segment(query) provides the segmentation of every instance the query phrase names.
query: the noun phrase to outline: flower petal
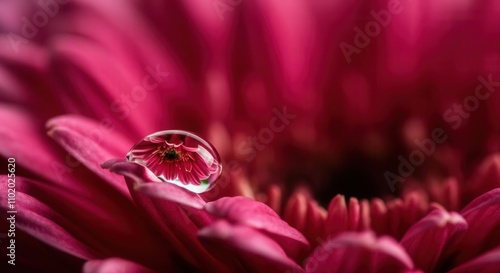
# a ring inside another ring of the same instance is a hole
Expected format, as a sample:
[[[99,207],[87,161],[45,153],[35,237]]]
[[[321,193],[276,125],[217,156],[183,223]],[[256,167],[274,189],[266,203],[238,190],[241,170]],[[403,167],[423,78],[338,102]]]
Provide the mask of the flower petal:
[[[129,162],[123,162],[117,160],[118,163],[114,162],[109,163],[114,163],[111,167],[111,171],[129,177],[139,183],[134,184],[134,189],[137,191],[150,196],[163,199],[197,209],[203,209],[205,205],[205,202],[199,195],[172,184],[170,183],[163,182],[156,177],[150,170],[140,164]]]
[[[386,233],[388,224],[387,222],[388,218],[388,212],[387,208],[385,204],[382,200],[378,198],[375,198],[371,200],[370,207],[370,212],[371,212],[370,216],[372,223],[371,227],[374,232],[378,235]]]
[[[15,217],[16,228],[22,230],[55,248],[71,254],[82,259],[93,259],[99,257],[99,252],[104,249],[99,249],[100,244],[84,229],[80,226],[76,225],[59,213],[36,199],[18,190],[16,193],[16,199],[15,208],[17,212],[14,217]],[[10,210],[6,198],[7,195],[1,195],[0,200],[2,209],[6,211]],[[7,192],[7,176],[2,176],[0,186],[2,192]],[[18,189],[23,182],[21,177],[16,177],[16,186]],[[79,239],[73,235],[78,234]]]
[[[127,117],[131,118],[127,125],[129,134],[136,138],[140,137],[141,133],[147,132],[145,127],[150,126],[150,119],[142,119],[141,123],[138,116],[129,114],[133,110],[137,111],[136,107],[144,108],[144,103],[139,104],[129,96],[136,85],[142,88],[142,79],[121,67],[109,67],[110,63],[122,62],[123,67],[130,65],[120,61],[94,41],[77,36],[60,37],[54,41],[53,53],[51,57],[52,81],[54,95],[60,100],[60,104],[66,108],[66,112],[85,115],[95,119],[106,117],[119,129],[125,131],[123,120]],[[65,92],[76,87],[81,92]],[[148,94],[143,88],[144,92],[146,99]],[[143,71],[143,75],[147,75],[147,71]],[[94,23],[94,20],[89,20],[89,23]],[[126,106],[126,102],[131,103]]]
[[[104,169],[110,169],[114,164],[118,163],[122,163],[127,162],[127,160],[123,158],[114,158],[116,159],[111,159],[104,162],[99,165]]]
[[[460,213],[470,226],[461,240],[457,249],[461,249],[457,257],[457,262],[460,263],[467,261],[481,253],[500,245],[500,188],[497,188],[486,193],[477,198],[467,205]]]
[[[358,199],[354,197],[349,198],[348,221],[348,227],[350,231],[357,231],[360,220],[360,207]]]
[[[15,156],[17,162],[29,171],[49,181],[54,179],[54,166],[63,165],[57,153],[57,146],[52,144],[49,138],[44,138],[44,133],[42,128],[38,128],[36,120],[26,111],[22,109],[1,104],[0,109],[0,122],[3,126],[0,126],[0,142],[5,145],[0,145],[0,155],[6,158]],[[40,160],[40,155],[43,155],[44,160]]]
[[[223,270],[224,266],[214,259],[210,255],[200,243],[196,236],[198,230],[198,226],[202,226],[206,225],[212,221],[210,216],[203,210],[194,209],[188,211],[184,208],[192,208],[200,205],[199,196],[183,192],[181,194],[161,195],[167,199],[159,198],[151,198],[147,195],[139,192],[135,190],[137,185],[159,183],[165,187],[165,191],[171,190],[177,192],[184,189],[160,181],[153,173],[143,166],[136,163],[126,162],[119,162],[114,164],[110,168],[111,171],[124,175],[132,196],[137,205],[150,219],[154,223],[177,252],[188,261],[192,264],[200,267],[209,265],[213,268]],[[103,165],[108,165],[113,162],[107,162]]]
[[[446,248],[457,241],[465,232],[468,226],[466,221],[457,213],[453,212],[449,213],[442,210],[434,210],[425,217],[410,228],[404,236],[401,242],[415,263],[416,267],[426,272],[433,272],[438,262]]]
[[[135,190],[142,193],[150,196],[164,199],[174,201],[174,200],[178,203],[198,209],[202,209],[206,205],[205,201],[195,194],[191,192],[179,187],[172,184],[163,182],[164,183],[149,183],[139,184],[135,186]]]
[[[93,193],[91,197],[81,196],[50,184],[30,180],[17,176],[16,181],[16,205],[18,212],[17,216],[28,223],[18,227],[50,245],[62,246],[61,250],[66,251],[63,241],[64,237],[59,238],[57,233],[61,229],[75,240],[84,241],[86,246],[99,255],[90,257],[75,256],[82,258],[101,258],[112,254],[127,258],[132,258],[154,268],[164,268],[170,266],[170,259],[157,259],[154,253],[167,253],[171,250],[165,242],[158,239],[159,233],[150,226],[129,200],[118,194],[106,196],[105,194]],[[0,190],[7,192],[7,176],[0,176]],[[144,250],[139,253],[126,246],[133,245]],[[9,203],[0,196],[1,203]],[[48,235],[44,235],[44,231],[53,231]],[[52,228],[53,224],[60,228]],[[128,238],[124,242],[122,238]],[[67,252],[74,255],[72,251]],[[22,228],[28,225],[27,229]],[[24,216],[25,214],[34,216]]]
[[[444,206],[448,210],[453,211],[458,210],[461,206],[460,207],[461,198],[460,190],[461,188],[459,183],[456,178],[449,178],[445,180],[437,182],[438,181],[430,181],[428,188],[431,198],[436,202]],[[486,190],[480,192],[483,193],[488,191]]]
[[[407,229],[402,228],[403,224],[404,208],[403,203],[401,199],[395,199],[390,201],[386,204],[387,208],[389,221],[388,226],[388,233],[396,238],[401,238],[406,230]]]
[[[18,77],[19,75],[9,70],[8,66],[0,66],[0,101],[5,102],[9,102],[14,103],[20,105],[30,105],[32,100],[31,96],[33,96],[31,91],[34,88],[29,84],[33,84],[22,80],[22,77]]]
[[[16,251],[15,272],[45,272],[49,273],[54,272],[80,272],[83,264],[84,260],[47,244],[32,236],[20,229],[16,229],[15,235],[16,243],[15,248],[22,251]],[[0,227],[3,227],[3,222],[7,222],[5,218],[0,221]],[[40,265],[43,265],[43,270],[41,270]],[[3,229],[8,231],[8,228]]]
[[[500,266],[500,247],[490,251],[472,260],[453,269],[448,273],[467,273],[471,272],[492,273],[497,273]]]
[[[192,105],[179,106],[179,102],[190,99],[198,90],[188,89],[188,79],[193,74],[185,70],[187,66],[194,65],[201,71],[203,61],[200,53],[206,49],[204,41],[194,39],[186,33],[194,33],[194,29],[186,23],[179,32],[178,16],[184,12],[179,9],[180,3],[143,2],[139,4],[131,2],[115,3],[91,0],[78,2],[81,8],[71,13],[71,20],[59,25],[74,34],[57,37],[53,42],[52,67],[56,76],[52,78],[56,87],[55,93],[61,97],[62,104],[69,105],[72,112],[83,113],[95,118],[107,116],[112,118],[123,131],[134,137],[142,137],[152,132],[162,130],[167,126],[180,127],[189,124],[191,130],[199,129],[202,123],[186,123],[184,117],[193,116],[193,112],[199,112],[196,117],[202,117],[201,111]],[[78,94],[68,94],[67,90],[71,90],[76,85],[79,90]],[[186,48],[186,43],[180,42],[189,39],[189,45],[199,44],[194,48]],[[62,81],[63,77],[71,80]],[[89,104],[97,107],[88,107]],[[183,61],[179,62],[179,56]]]
[[[9,145],[0,145],[0,155],[5,158],[14,157],[19,167],[16,170],[16,174],[27,177],[35,177],[39,180],[44,180],[48,183],[65,189],[69,191],[87,196],[96,189],[104,195],[109,194],[114,194],[116,190],[104,185],[100,179],[86,168],[78,161],[63,149],[53,142],[54,141],[46,136],[45,128],[35,125],[44,123],[39,121],[28,112],[15,107],[2,105],[0,108],[0,123],[4,124],[0,128],[0,142]],[[81,181],[86,181],[86,183],[81,183]]]
[[[301,233],[295,229],[291,227],[276,214],[273,210],[263,203],[244,197],[239,196],[237,197],[224,197],[206,204],[205,209],[211,214],[217,217],[222,218],[230,222],[255,228],[264,231],[279,243],[287,253],[291,257],[295,258],[300,253],[304,251],[309,247],[309,243]]]
[[[75,115],[63,115],[61,116],[55,117],[47,121],[46,126],[47,129],[53,129],[64,128],[68,129],[92,139],[97,144],[101,144],[110,155],[111,153],[115,157],[124,157],[133,143],[132,141],[116,131],[114,125],[111,120],[106,119],[102,119],[98,122],[95,120],[87,118],[83,116]]]
[[[274,184],[268,187],[267,195],[266,204],[270,207],[278,214],[280,214],[281,208],[281,203],[283,196],[282,189],[277,186],[277,185]]]
[[[231,224],[224,220],[219,220],[199,231],[198,235],[205,245],[211,249],[213,253],[223,260],[227,260],[233,258],[229,263],[238,270],[233,269],[233,272],[283,272],[287,270],[291,272],[303,272],[302,268],[287,256],[281,246],[269,237],[258,231],[250,227],[236,224],[236,225]],[[236,258],[234,255],[236,250]]]
[[[306,262],[306,272],[310,273],[331,272],[401,272],[413,269],[413,263],[411,259],[405,251],[403,247],[390,237],[385,237],[376,238],[373,232],[369,232],[353,233],[349,232],[343,233],[336,237],[327,241],[322,245],[316,248]]]
[[[332,200],[329,205],[327,218],[325,224],[325,237],[334,236],[343,231],[347,230],[348,226],[348,217],[345,199],[344,195],[336,195]]]
[[[289,198],[284,211],[283,215],[283,219],[290,225],[298,230],[304,230],[306,226],[307,202],[307,198],[303,192],[297,191]]]
[[[320,206],[303,190],[297,190],[290,198],[285,208],[283,216],[283,220],[292,227],[297,229],[310,243],[313,248],[318,243],[318,234],[323,234],[327,212]]]
[[[118,258],[110,258],[103,260],[92,260],[85,263],[83,269],[83,273],[154,273],[154,271],[139,264],[124,259]]]
[[[245,18],[262,21],[267,25],[265,34],[269,35],[267,38],[273,45],[267,49],[274,51],[266,53],[276,56],[277,63],[270,63],[275,65],[275,69],[276,77],[282,77],[286,85],[291,89],[283,94],[298,105],[303,104],[305,97],[301,91],[310,87],[312,73],[314,61],[318,59],[317,50],[312,50],[313,46],[317,40],[317,33],[313,30],[314,20],[314,15],[305,2],[299,1],[286,2],[275,0],[253,2],[259,10],[258,14],[250,12]],[[308,93],[307,99],[313,97],[312,93]],[[259,14],[263,14],[261,18],[255,17]],[[248,8],[243,11],[252,11]]]
[[[92,120],[78,116],[62,116],[51,119],[47,122],[48,134],[53,138],[65,149],[88,168],[110,184],[123,194],[128,196],[128,190],[126,186],[119,177],[104,170],[100,167],[100,163],[113,157],[125,156],[126,150],[131,147],[132,143],[113,131],[109,123],[103,123],[99,124]]]
[[[490,156],[482,162],[479,165],[472,176],[472,180],[469,186],[471,190],[467,192],[469,197],[475,197],[481,194],[489,191],[495,188],[500,187],[500,154],[497,153]]]
[[[323,234],[323,230],[327,212],[320,206],[319,206],[315,200],[309,199],[307,205],[307,222],[306,229],[302,232],[306,237],[311,244],[316,245],[320,234]]]

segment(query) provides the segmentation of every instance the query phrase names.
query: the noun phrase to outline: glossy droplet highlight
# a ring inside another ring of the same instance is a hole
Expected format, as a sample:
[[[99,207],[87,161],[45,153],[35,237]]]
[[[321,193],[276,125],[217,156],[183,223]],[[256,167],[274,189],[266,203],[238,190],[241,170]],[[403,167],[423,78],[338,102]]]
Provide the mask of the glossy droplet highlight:
[[[211,144],[194,134],[185,131],[177,130],[168,130],[159,132],[149,135],[132,147],[126,157],[128,161],[135,162],[144,166],[150,170],[160,179],[166,182],[175,184],[196,193],[206,192],[214,187],[222,171],[222,166],[220,162],[220,157],[215,149]]]

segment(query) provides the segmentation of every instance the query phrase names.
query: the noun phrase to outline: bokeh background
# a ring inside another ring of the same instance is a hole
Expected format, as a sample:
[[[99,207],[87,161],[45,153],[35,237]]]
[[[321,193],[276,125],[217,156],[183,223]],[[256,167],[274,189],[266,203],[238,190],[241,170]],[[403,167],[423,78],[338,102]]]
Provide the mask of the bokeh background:
[[[0,111],[8,126],[2,125],[2,157],[17,156],[11,144],[24,138],[12,139],[6,131],[22,134],[39,134],[42,143],[63,157],[67,154],[47,137],[45,123],[49,118],[64,114],[77,114],[102,122],[104,139],[108,130],[119,133],[134,142],[151,133],[167,129],[184,129],[203,136],[215,145],[225,162],[236,161],[241,170],[231,181],[245,180],[255,192],[265,191],[270,184],[277,184],[287,196],[298,189],[304,190],[325,206],[336,193],[362,198],[400,196],[406,186],[437,184],[452,176],[465,185],[471,184],[477,164],[500,150],[500,95],[495,91],[462,119],[456,129],[442,115],[474,93],[482,77],[500,81],[500,2],[491,0],[389,1],[266,1],[262,0],[166,1],[99,1],[95,0],[25,1],[1,0],[0,5]],[[415,141],[429,138],[434,128],[442,128],[448,137],[411,175],[392,192],[383,173],[388,171],[398,174],[399,156],[406,158],[416,148]],[[269,137],[262,132],[283,109],[295,116],[285,128]],[[36,175],[29,169],[18,169],[19,174],[30,177]],[[15,127],[15,116],[31,121]],[[44,154],[35,154],[30,160],[45,160]]]

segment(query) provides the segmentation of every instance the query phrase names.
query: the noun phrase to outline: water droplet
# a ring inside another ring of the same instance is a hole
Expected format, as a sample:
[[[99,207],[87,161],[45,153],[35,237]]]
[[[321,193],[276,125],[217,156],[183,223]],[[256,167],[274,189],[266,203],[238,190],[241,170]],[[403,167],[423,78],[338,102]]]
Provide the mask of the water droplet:
[[[149,135],[132,147],[126,157],[128,161],[137,163],[146,167],[154,173],[157,177],[166,182],[172,183],[196,193],[202,193],[212,189],[215,185],[222,170],[222,166],[220,162],[220,157],[215,149],[211,144],[194,134],[185,131],[177,130],[162,131]]]

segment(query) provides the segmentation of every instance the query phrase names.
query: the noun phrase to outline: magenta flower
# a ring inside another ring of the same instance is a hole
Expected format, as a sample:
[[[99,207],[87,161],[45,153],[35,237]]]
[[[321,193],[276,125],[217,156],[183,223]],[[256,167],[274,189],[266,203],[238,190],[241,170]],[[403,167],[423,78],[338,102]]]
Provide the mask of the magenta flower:
[[[194,134],[180,131],[163,131],[146,137],[141,141],[135,145],[127,155],[128,161],[133,161],[145,166],[161,179],[167,182],[173,183],[196,192],[203,192],[210,189],[214,186],[216,181],[222,170],[219,156],[211,145]]]
[[[3,173],[0,177],[0,206],[8,217],[1,217],[0,233],[14,234],[0,239],[8,254],[1,267],[21,272],[397,272],[497,272],[500,265],[500,107],[500,67],[499,4],[495,2],[369,1],[209,1],[82,1],[47,0],[30,2],[5,1],[0,4],[0,155]],[[189,142],[176,136],[144,139],[147,135],[166,130],[191,130],[211,142],[221,155],[220,159],[208,142]],[[206,187],[194,193],[191,185]]]

